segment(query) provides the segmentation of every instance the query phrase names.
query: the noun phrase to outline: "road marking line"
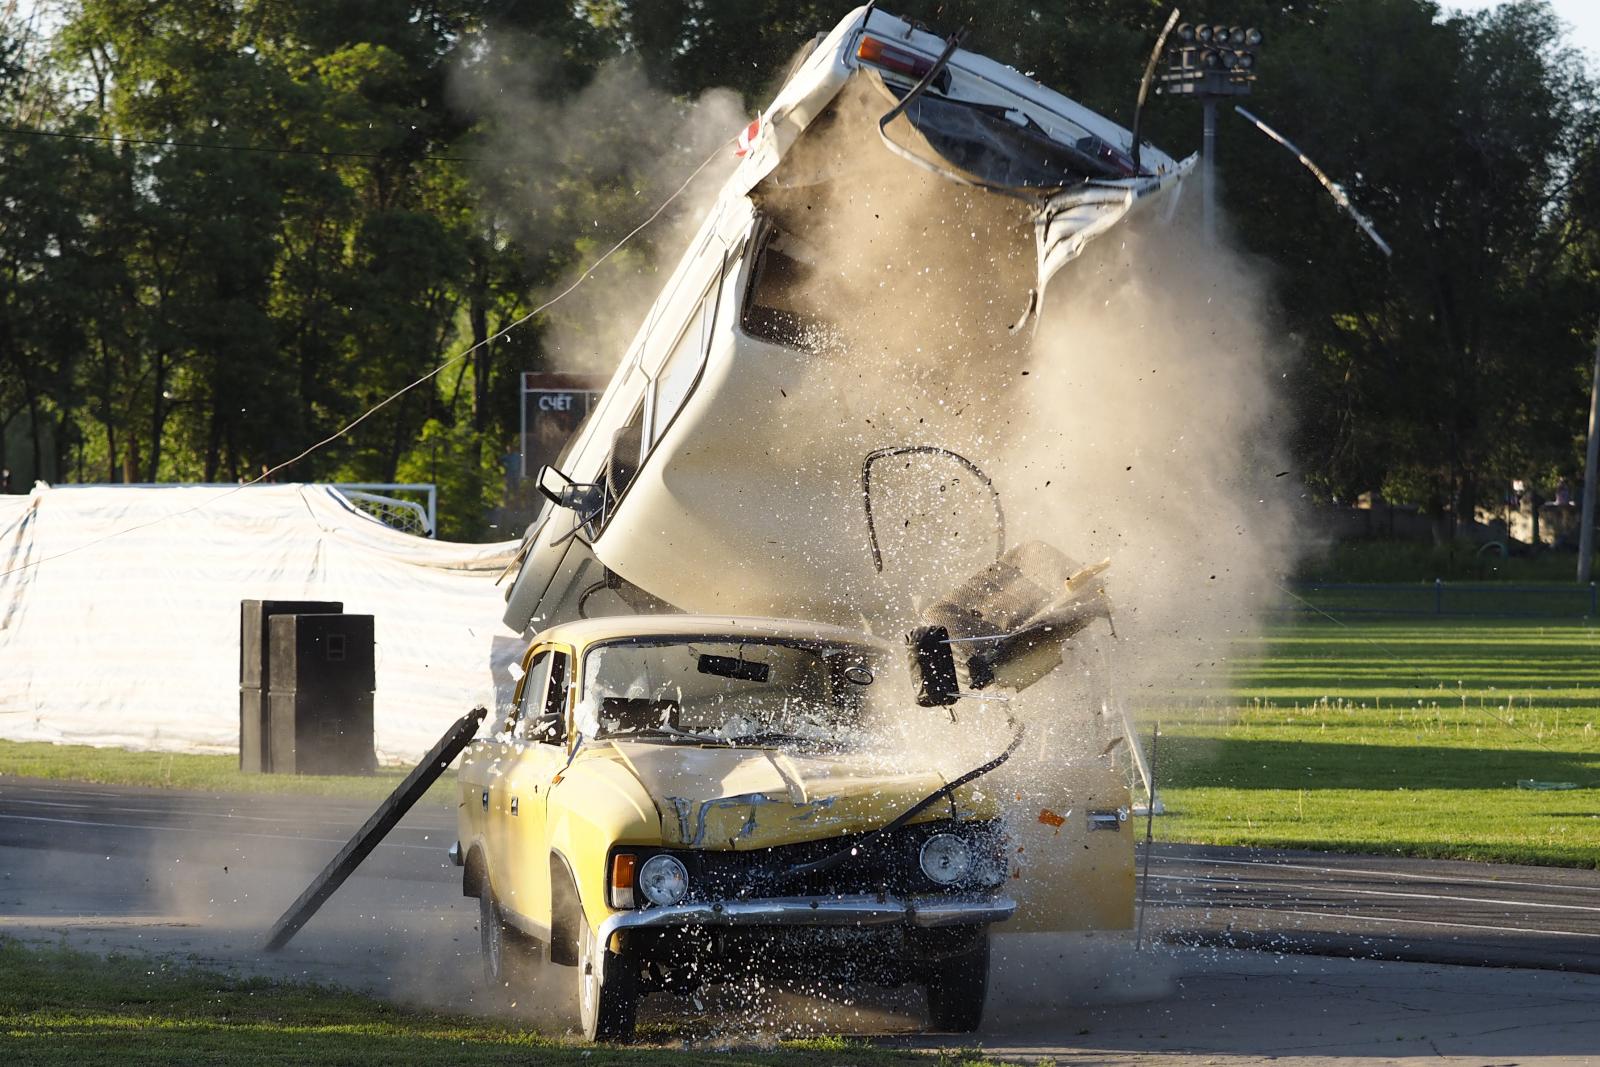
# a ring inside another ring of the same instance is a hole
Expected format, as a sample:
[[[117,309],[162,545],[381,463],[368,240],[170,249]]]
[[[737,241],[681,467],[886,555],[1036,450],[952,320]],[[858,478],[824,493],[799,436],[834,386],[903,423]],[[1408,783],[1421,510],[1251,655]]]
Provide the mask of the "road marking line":
[[[224,820],[237,820],[280,825],[291,818],[286,816],[276,817],[225,812],[171,808],[110,807],[86,804],[70,804],[53,801],[33,800],[14,798],[0,798],[0,805],[11,804],[89,812],[102,815],[125,814],[142,814],[183,817],[201,817]],[[426,825],[399,825],[392,833],[413,832],[424,833],[454,831],[454,823],[442,820]]]
[[[1264,867],[1271,869],[1303,870],[1318,873],[1334,873],[1440,882],[1575,890],[1582,892],[1600,892],[1600,885],[1544,883],[1447,875],[1433,875],[1319,866],[1262,860],[1234,860],[1199,857],[1178,857],[1157,855],[1152,857],[1156,862],[1191,863],[1198,865],[1223,865]]]
[[[1444,921],[1345,915],[1344,917],[1360,922],[1429,926],[1522,934],[1533,934],[1575,937],[1593,939],[1600,936],[1594,933],[1559,930],[1553,930],[1444,922]],[[1316,912],[1287,909],[1247,908],[1238,910],[1260,911],[1270,914],[1286,914],[1325,918],[1329,916],[1329,912]],[[1281,933],[1277,936],[1288,936]]]
[[[131,829],[152,832],[175,832],[203,834],[224,841],[239,837],[341,845],[346,843],[346,839],[336,839],[308,836],[300,836],[242,831],[227,835],[221,835],[213,828],[170,826],[152,826],[136,823],[118,823],[31,816],[0,813],[0,820],[22,821],[109,828],[123,830]],[[444,847],[430,844],[425,846],[380,842],[378,847],[386,847],[398,849],[423,850],[438,847],[442,851]],[[10,842],[0,842],[0,845],[16,846]]]
[[[1347,893],[1367,896],[1394,897],[1406,899],[1451,901],[1514,907],[1600,912],[1600,906],[1544,903],[1524,900],[1507,900],[1450,895],[1349,888],[1342,886],[1315,886],[1279,881],[1204,876],[1152,875],[1152,879],[1245,886],[1259,886],[1273,888],[1295,889],[1328,894]]]

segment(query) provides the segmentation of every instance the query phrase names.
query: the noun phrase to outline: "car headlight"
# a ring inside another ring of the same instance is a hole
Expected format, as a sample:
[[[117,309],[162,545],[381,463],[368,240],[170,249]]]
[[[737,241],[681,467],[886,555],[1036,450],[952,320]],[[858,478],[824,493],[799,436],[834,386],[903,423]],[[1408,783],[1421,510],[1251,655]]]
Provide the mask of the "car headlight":
[[[644,862],[639,869],[637,877],[637,887],[650,902],[663,906],[675,904],[686,895],[688,887],[688,873],[683,863],[675,857],[665,854],[657,854]]]
[[[941,885],[948,885],[965,879],[972,869],[972,852],[968,844],[956,835],[940,833],[929,837],[920,850],[919,861],[923,872],[933,881]]]

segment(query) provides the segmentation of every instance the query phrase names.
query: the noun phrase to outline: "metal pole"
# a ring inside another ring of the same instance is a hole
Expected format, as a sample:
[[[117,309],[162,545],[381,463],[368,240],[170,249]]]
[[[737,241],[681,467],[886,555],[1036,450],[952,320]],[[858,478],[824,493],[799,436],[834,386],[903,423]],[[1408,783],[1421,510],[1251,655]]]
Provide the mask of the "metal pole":
[[[1202,198],[1203,206],[1203,236],[1207,245],[1214,245],[1216,241],[1216,190],[1215,173],[1217,106],[1215,97],[1205,96],[1203,100]]]
[[[1578,558],[1577,580],[1580,584],[1590,582],[1595,516],[1595,501],[1597,466],[1597,454],[1600,450],[1600,327],[1597,328],[1595,359],[1591,390],[1591,406],[1589,416],[1584,486],[1581,510],[1581,525]]]
[[[1146,912],[1148,904],[1150,855],[1153,847],[1153,825],[1154,805],[1153,801],[1147,805],[1147,823],[1142,875],[1140,879],[1140,896],[1137,921],[1136,938],[1136,950],[1142,949],[1142,938]],[[1160,725],[1157,721],[1153,730],[1150,754],[1151,768],[1151,779],[1150,796],[1154,797],[1154,779],[1156,751],[1160,735]]]
[[[519,437],[518,441],[519,461],[519,482],[528,478],[526,447],[527,449],[527,382],[525,374],[519,376]]]

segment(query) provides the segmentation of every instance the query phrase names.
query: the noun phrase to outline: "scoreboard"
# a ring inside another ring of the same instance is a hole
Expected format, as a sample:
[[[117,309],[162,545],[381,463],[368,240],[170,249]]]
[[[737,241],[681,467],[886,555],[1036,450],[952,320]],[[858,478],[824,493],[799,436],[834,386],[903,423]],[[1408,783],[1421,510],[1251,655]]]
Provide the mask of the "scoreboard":
[[[610,376],[543,372],[525,372],[521,375],[520,394],[521,420],[519,478],[524,479],[535,476],[543,465],[552,464],[597,402],[608,382]]]

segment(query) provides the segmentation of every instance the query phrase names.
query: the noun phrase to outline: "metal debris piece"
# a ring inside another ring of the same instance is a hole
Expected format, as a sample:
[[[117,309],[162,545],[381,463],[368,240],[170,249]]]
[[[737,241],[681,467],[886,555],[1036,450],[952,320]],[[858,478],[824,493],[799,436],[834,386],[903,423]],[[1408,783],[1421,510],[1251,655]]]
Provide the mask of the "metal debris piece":
[[[485,707],[477,707],[456,721],[402,782],[365,822],[273,926],[264,945],[265,951],[276,951],[286,945],[388,834],[405,814],[426,792],[461,751],[471,742],[487,712]]]

